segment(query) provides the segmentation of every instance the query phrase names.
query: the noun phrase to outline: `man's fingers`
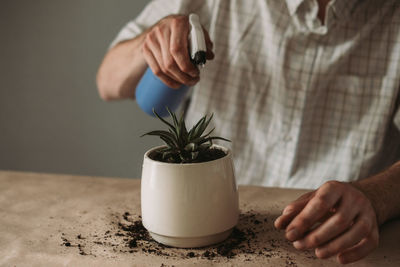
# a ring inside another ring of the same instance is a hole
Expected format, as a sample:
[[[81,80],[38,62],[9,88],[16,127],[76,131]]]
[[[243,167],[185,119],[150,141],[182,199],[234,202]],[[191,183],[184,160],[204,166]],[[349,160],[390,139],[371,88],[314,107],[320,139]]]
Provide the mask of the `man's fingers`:
[[[212,50],[207,47],[206,55],[206,59],[209,60],[215,59],[214,58],[215,56]]]
[[[187,16],[177,15],[175,16],[169,16],[163,19],[153,27],[151,31],[147,33],[143,47],[144,47],[143,51],[146,61],[155,75],[159,77],[164,83],[173,88],[177,88],[182,84],[188,85],[190,86],[196,84],[199,80],[199,69],[191,62],[188,49],[188,37],[190,28]],[[205,30],[207,49],[206,58],[211,60],[214,56],[212,52],[212,43],[206,31]]]
[[[148,52],[151,52],[151,56],[149,53],[146,55],[148,55],[150,60],[156,61],[157,65],[160,69],[160,70],[164,72],[164,67],[162,63],[161,45],[159,42],[157,35],[152,31],[153,32],[149,32],[146,36],[146,39],[143,46],[143,50],[145,50]]]
[[[354,262],[366,256],[370,253],[378,246],[379,240],[379,235],[377,231],[371,231],[371,235],[364,239],[359,243],[356,246],[352,247],[341,253],[337,255],[337,261],[342,264],[344,264]]]
[[[194,78],[197,78],[199,75],[199,71],[190,60],[188,49],[188,39],[187,37],[189,33],[189,24],[187,18],[180,17],[178,18],[174,18],[172,22],[170,43],[169,47],[170,49],[170,53],[181,71],[188,74]]]
[[[373,222],[366,216],[359,216],[356,220],[353,226],[347,231],[335,239],[331,241],[325,245],[316,249],[315,251],[317,258],[327,258],[331,256],[335,255],[355,245],[368,236],[369,236],[373,228]]]
[[[155,30],[159,40],[160,40],[160,44],[162,57],[162,63],[164,67],[163,71],[169,76],[173,79],[179,82],[190,86],[195,84],[198,80],[198,78],[194,78],[187,74],[182,72],[177,65],[174,59],[170,53],[169,44],[170,46],[170,31],[168,30],[161,31],[158,27]]]
[[[284,210],[282,215],[277,218],[274,223],[274,226],[278,229],[285,229],[286,227],[290,222],[302,209],[306,203],[304,200],[304,204],[303,206],[297,205],[299,206],[293,206],[291,205],[287,207],[288,208]]]
[[[324,244],[333,238],[339,235],[348,229],[357,215],[358,207],[355,207],[351,202],[346,200],[342,202],[335,213],[329,213],[330,217],[324,222],[316,228],[311,232],[306,235],[303,239],[295,241],[293,244],[295,248],[300,250],[305,249],[315,248],[320,246]]]
[[[160,66],[159,66],[157,61],[152,53],[152,51],[148,48],[146,44],[144,44],[142,51],[146,61],[148,64],[153,73],[164,83],[168,86],[176,89],[178,88],[182,85],[164,74]]]
[[[275,224],[280,227],[289,220],[290,222],[286,228],[286,238],[292,241],[297,241],[292,244],[299,249],[312,248],[316,247],[315,252],[318,258],[326,258],[335,255],[339,255],[338,260],[344,263],[355,261],[367,255],[372,249],[376,247],[379,234],[376,221],[376,216],[369,200],[360,192],[348,184],[334,181],[330,181],[321,186],[311,197],[305,204],[301,211],[293,214],[283,215],[279,218]],[[361,241],[365,239],[370,241]],[[373,231],[374,235],[370,236]],[[317,222],[321,222],[320,226]]]
[[[207,47],[206,55],[206,59],[209,60],[210,60],[214,59],[215,56],[213,51],[212,50],[212,45],[211,47],[207,45],[206,47]]]
[[[275,227],[278,229],[284,229],[298,213],[302,210],[309,200],[314,193],[315,192],[310,192],[303,195],[293,202],[286,206],[282,213],[282,215],[277,218],[274,223]]]
[[[303,236],[305,232],[309,231],[312,227],[332,209],[340,199],[341,194],[338,192],[337,188],[331,188],[336,186],[334,182],[327,182],[316,192],[313,198],[309,201],[305,207],[291,222],[286,229],[286,238],[291,241],[294,241],[299,239]]]

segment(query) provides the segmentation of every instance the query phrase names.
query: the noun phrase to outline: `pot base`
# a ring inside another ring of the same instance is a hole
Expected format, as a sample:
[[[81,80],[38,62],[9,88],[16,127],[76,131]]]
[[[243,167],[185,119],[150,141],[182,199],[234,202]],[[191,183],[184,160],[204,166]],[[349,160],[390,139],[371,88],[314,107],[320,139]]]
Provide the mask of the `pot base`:
[[[174,237],[161,235],[151,232],[149,232],[152,238],[158,242],[168,246],[176,247],[181,248],[192,248],[203,247],[218,243],[224,241],[233,232],[233,228],[226,231],[220,233],[207,236],[197,237],[191,237],[187,238],[181,237]]]

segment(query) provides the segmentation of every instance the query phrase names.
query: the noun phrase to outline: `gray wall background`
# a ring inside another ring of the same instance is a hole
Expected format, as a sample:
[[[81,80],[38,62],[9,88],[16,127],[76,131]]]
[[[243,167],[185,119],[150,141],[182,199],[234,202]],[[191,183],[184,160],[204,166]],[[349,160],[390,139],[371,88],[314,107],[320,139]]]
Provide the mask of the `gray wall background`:
[[[37,0],[33,1],[19,0],[2,0],[0,11],[0,169],[103,176],[140,177],[143,152],[161,142],[155,138],[147,137],[139,138],[142,133],[163,126],[158,121],[141,112],[135,102],[129,100],[105,104],[98,96],[95,83],[97,69],[109,44],[123,25],[138,14],[148,1],[144,0]]]

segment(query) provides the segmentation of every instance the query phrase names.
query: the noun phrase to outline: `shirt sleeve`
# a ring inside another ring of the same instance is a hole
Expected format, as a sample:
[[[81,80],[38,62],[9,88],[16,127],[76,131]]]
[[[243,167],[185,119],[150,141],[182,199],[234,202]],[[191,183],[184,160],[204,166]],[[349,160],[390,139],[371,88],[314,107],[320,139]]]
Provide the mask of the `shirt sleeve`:
[[[206,0],[151,0],[139,15],[137,18],[127,23],[121,30],[111,44],[110,48],[123,41],[131,39],[142,33],[146,29],[153,25],[162,18],[172,14],[188,14],[194,12],[203,6],[206,2]]]

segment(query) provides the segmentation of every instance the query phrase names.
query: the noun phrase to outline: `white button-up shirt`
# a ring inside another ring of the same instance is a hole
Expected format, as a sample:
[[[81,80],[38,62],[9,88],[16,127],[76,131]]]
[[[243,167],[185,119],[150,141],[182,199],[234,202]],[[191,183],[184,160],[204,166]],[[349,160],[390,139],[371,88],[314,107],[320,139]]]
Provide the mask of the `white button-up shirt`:
[[[400,65],[400,0],[336,0],[328,3],[324,24],[318,18],[318,3],[314,0],[228,0],[212,1],[158,0],[150,3],[140,16],[123,28],[113,44],[134,37],[166,15],[177,13],[198,13],[203,24],[209,31],[214,44],[215,59],[207,63],[202,72],[200,81],[193,89],[192,100],[187,113],[187,120],[193,123],[206,113],[214,113],[215,134],[232,140],[231,148],[233,152],[238,183],[282,187],[315,188],[330,179],[349,181],[365,178],[382,170],[400,159],[400,113],[399,109]]]

